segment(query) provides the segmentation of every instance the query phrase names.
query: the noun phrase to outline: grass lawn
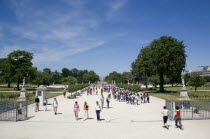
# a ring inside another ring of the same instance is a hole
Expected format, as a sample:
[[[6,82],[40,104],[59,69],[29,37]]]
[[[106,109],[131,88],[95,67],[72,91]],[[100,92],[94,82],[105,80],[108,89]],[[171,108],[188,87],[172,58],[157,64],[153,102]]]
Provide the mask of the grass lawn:
[[[179,91],[183,88],[180,86],[176,87],[165,87],[165,90],[168,91]],[[204,87],[198,87],[197,90],[210,90],[210,87],[202,86]],[[189,91],[190,90],[191,92],[191,90],[190,86],[186,86],[187,90]],[[195,89],[196,88],[192,87],[192,91],[194,91]],[[159,89],[159,88],[158,87],[158,89]]]
[[[17,99],[19,97],[20,93],[16,92],[0,92],[0,98],[4,98],[2,99],[9,98],[16,98]],[[30,104],[34,103],[35,96],[31,93],[26,94],[30,97],[29,98],[28,104]],[[49,98],[50,98],[63,94],[61,93],[46,93],[46,97]]]
[[[162,92],[152,91],[148,91],[148,93],[152,96],[158,97],[164,99],[173,100],[177,100],[179,99],[180,91],[182,87],[167,87],[164,89],[168,92],[160,93]],[[210,91],[191,91],[189,87],[187,87],[188,91],[189,98],[190,97],[210,97]],[[204,90],[202,89],[198,88],[200,89],[198,90]]]
[[[0,86],[0,91],[20,91],[15,89],[17,88],[14,89],[13,87],[11,87],[9,88],[5,86]],[[64,89],[62,88],[47,88],[46,91],[49,92],[63,92]],[[27,91],[34,92],[35,92],[37,87],[31,87],[26,86],[24,87]]]

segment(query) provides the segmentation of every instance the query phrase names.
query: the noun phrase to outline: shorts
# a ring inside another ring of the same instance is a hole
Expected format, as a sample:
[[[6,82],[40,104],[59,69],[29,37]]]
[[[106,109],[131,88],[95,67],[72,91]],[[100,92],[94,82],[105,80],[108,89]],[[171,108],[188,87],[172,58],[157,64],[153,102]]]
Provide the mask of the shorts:
[[[163,120],[164,124],[167,123],[168,117],[169,116],[163,116]]]

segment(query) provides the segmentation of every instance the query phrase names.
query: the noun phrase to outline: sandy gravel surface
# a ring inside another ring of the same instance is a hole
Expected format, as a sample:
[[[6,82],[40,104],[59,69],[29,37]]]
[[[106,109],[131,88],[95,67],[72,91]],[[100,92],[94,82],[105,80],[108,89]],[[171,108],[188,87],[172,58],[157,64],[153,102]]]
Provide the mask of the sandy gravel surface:
[[[57,97],[59,104],[58,111],[58,115],[54,115],[51,104],[48,107],[49,111],[45,111],[35,112],[33,104],[29,106],[29,116],[31,117],[29,120],[16,122],[0,122],[0,139],[69,139],[96,139],[94,138],[103,139],[125,139],[132,138],[163,139],[169,138],[172,139],[187,139],[185,138],[194,139],[200,138],[203,139],[210,139],[210,120],[190,120],[182,121],[184,126],[184,130],[177,129],[174,125],[174,121],[169,121],[170,126],[169,130],[162,128],[162,114],[161,116],[162,107],[165,103],[165,101],[161,99],[153,97],[150,97],[151,103],[142,104],[138,106],[134,105],[129,105],[124,102],[118,102],[112,99],[110,104],[111,108],[109,109],[104,108],[101,113],[101,117],[103,120],[99,122],[96,119],[96,115],[94,109],[95,104],[96,100],[99,100],[100,96],[98,95],[86,96],[88,95],[84,94],[83,95],[74,100],[63,98],[62,95]],[[83,118],[83,104],[86,100],[90,106],[89,115],[90,119],[84,121],[81,119],[78,121],[75,120],[73,110],[73,105],[75,101],[78,101],[81,110],[79,113],[79,118]],[[49,103],[52,103],[53,99],[49,99]],[[43,106],[39,109],[44,110]],[[104,93],[106,97],[108,93]]]

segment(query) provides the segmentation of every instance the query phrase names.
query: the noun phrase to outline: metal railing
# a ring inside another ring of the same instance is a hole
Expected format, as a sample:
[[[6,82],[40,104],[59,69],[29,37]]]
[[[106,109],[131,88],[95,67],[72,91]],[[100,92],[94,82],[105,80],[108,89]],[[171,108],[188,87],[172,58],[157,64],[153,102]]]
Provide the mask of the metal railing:
[[[173,120],[174,119],[175,109],[176,111],[176,106],[179,106],[181,113],[181,118],[184,120],[197,120],[210,119],[210,100],[188,100],[176,101],[166,100],[166,108],[170,111],[169,115],[169,119]]]
[[[18,121],[27,119],[28,115],[27,101],[0,101],[0,121]]]

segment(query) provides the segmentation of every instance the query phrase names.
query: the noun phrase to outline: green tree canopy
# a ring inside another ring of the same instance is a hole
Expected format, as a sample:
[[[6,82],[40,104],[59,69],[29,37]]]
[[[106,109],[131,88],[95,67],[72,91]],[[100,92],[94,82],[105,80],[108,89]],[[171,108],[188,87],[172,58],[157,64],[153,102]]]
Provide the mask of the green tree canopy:
[[[198,73],[192,73],[188,82],[188,85],[195,87],[195,91],[197,91],[197,87],[199,87],[205,84],[205,80],[204,77],[200,76],[200,74]]]
[[[11,76],[16,82],[17,80],[17,89],[19,89],[19,84],[22,79],[26,76],[33,64],[32,65],[33,54],[29,52],[25,51],[18,50],[16,51],[11,52],[8,56],[8,60],[7,69],[11,72]]]
[[[90,71],[89,72],[84,74],[83,77],[83,78],[86,84],[87,83],[90,81],[92,83],[99,81],[99,76],[92,70]]]
[[[105,81],[106,81],[110,83],[113,81],[115,81],[117,83],[122,83],[123,82],[123,78],[121,73],[116,73],[118,72],[114,71],[113,72],[109,74],[109,75],[105,77]]]
[[[69,77],[63,77],[62,81],[64,85],[65,84],[69,84],[68,85],[77,83],[77,79],[76,78],[72,76],[67,76]]]
[[[182,41],[178,41],[178,40],[172,37],[168,36],[161,36],[160,38],[155,40],[150,44],[152,60],[153,66],[156,73],[158,74],[160,82],[160,91],[164,91],[164,75],[171,76],[173,77],[174,76],[177,78],[181,78],[181,73],[184,69],[185,68],[186,60],[185,47]]]
[[[62,71],[62,76],[65,77],[66,77],[70,76],[70,70],[67,68],[63,68]]]

